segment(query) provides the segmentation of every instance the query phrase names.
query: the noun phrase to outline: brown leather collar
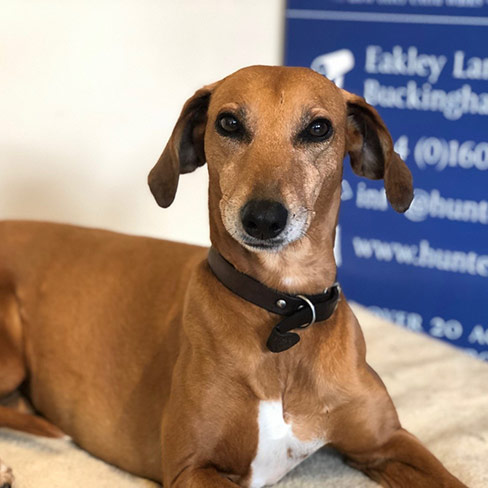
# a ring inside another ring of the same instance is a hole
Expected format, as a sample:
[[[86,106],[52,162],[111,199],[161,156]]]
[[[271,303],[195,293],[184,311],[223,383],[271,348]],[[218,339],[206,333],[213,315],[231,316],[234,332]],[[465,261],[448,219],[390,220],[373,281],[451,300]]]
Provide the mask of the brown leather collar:
[[[298,328],[304,329],[316,322],[325,321],[334,313],[341,294],[340,286],[337,282],[320,294],[312,295],[291,295],[271,289],[253,278],[235,269],[233,265],[224,259],[214,248],[210,248],[208,256],[208,262],[211,269],[220,282],[238,296],[270,312],[284,316],[284,319],[274,326],[266,344],[269,350],[275,353],[285,351],[300,341],[300,335],[289,331]]]

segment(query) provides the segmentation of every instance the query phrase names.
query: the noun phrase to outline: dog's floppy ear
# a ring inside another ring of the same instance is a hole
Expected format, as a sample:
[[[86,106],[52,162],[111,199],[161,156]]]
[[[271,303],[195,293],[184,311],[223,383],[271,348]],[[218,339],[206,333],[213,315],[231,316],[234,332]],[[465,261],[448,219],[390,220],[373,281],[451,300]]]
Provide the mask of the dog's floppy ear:
[[[413,198],[412,176],[408,168],[398,154],[394,152],[392,138],[383,121],[376,110],[361,97],[342,90],[347,106],[346,150],[349,154],[352,168],[357,175],[373,179],[383,179],[387,197],[392,207],[398,212],[404,212],[408,209]]]
[[[185,104],[165,148],[158,161],[149,174],[148,181],[151,192],[159,205],[165,208],[171,205],[175,197],[180,174],[191,172],[206,162],[204,150],[204,136],[207,120],[207,111],[212,93],[219,82],[200,88]]]

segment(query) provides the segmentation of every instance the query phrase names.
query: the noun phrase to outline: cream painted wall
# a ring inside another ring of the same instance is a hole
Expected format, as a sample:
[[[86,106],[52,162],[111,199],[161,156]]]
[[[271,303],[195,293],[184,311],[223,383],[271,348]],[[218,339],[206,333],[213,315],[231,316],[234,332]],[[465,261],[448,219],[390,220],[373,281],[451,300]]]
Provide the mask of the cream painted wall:
[[[2,0],[0,22],[0,218],[22,218],[60,221],[204,244],[208,244],[207,175],[203,168],[181,178],[176,201],[169,210],[159,209],[146,186],[147,173],[161,153],[183,103],[201,85],[214,81],[243,66],[254,64],[280,64],[281,56],[284,0],[48,0]]]

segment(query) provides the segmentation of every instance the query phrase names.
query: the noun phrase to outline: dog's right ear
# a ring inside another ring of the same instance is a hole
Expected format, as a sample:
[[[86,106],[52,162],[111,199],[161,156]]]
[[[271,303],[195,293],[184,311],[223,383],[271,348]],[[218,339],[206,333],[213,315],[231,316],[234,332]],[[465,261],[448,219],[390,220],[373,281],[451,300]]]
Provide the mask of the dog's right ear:
[[[159,205],[165,208],[171,205],[175,197],[180,174],[192,172],[198,167],[203,165],[206,161],[204,150],[204,136],[207,120],[207,111],[212,93],[219,82],[200,88],[185,104],[165,148],[158,161],[149,174],[148,181],[151,192]]]

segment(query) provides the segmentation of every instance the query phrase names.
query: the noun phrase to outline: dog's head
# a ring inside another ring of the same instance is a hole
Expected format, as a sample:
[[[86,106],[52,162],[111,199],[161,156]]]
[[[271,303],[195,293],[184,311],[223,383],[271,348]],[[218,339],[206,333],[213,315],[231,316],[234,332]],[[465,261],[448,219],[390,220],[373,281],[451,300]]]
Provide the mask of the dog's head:
[[[407,210],[413,197],[411,174],[405,164],[394,151],[391,136],[376,110],[361,98],[342,90],[322,76],[309,69],[257,66],[243,69],[218,82],[200,89],[185,104],[170,139],[159,160],[149,175],[149,185],[158,205],[168,207],[174,199],[180,174],[190,172],[207,162],[210,179],[210,197],[214,202],[225,230],[245,248],[255,251],[277,251],[303,237],[328,211],[334,225],[339,204],[343,157],[349,152],[352,168],[356,174],[373,179],[384,179],[387,198],[394,209],[401,213]]]

